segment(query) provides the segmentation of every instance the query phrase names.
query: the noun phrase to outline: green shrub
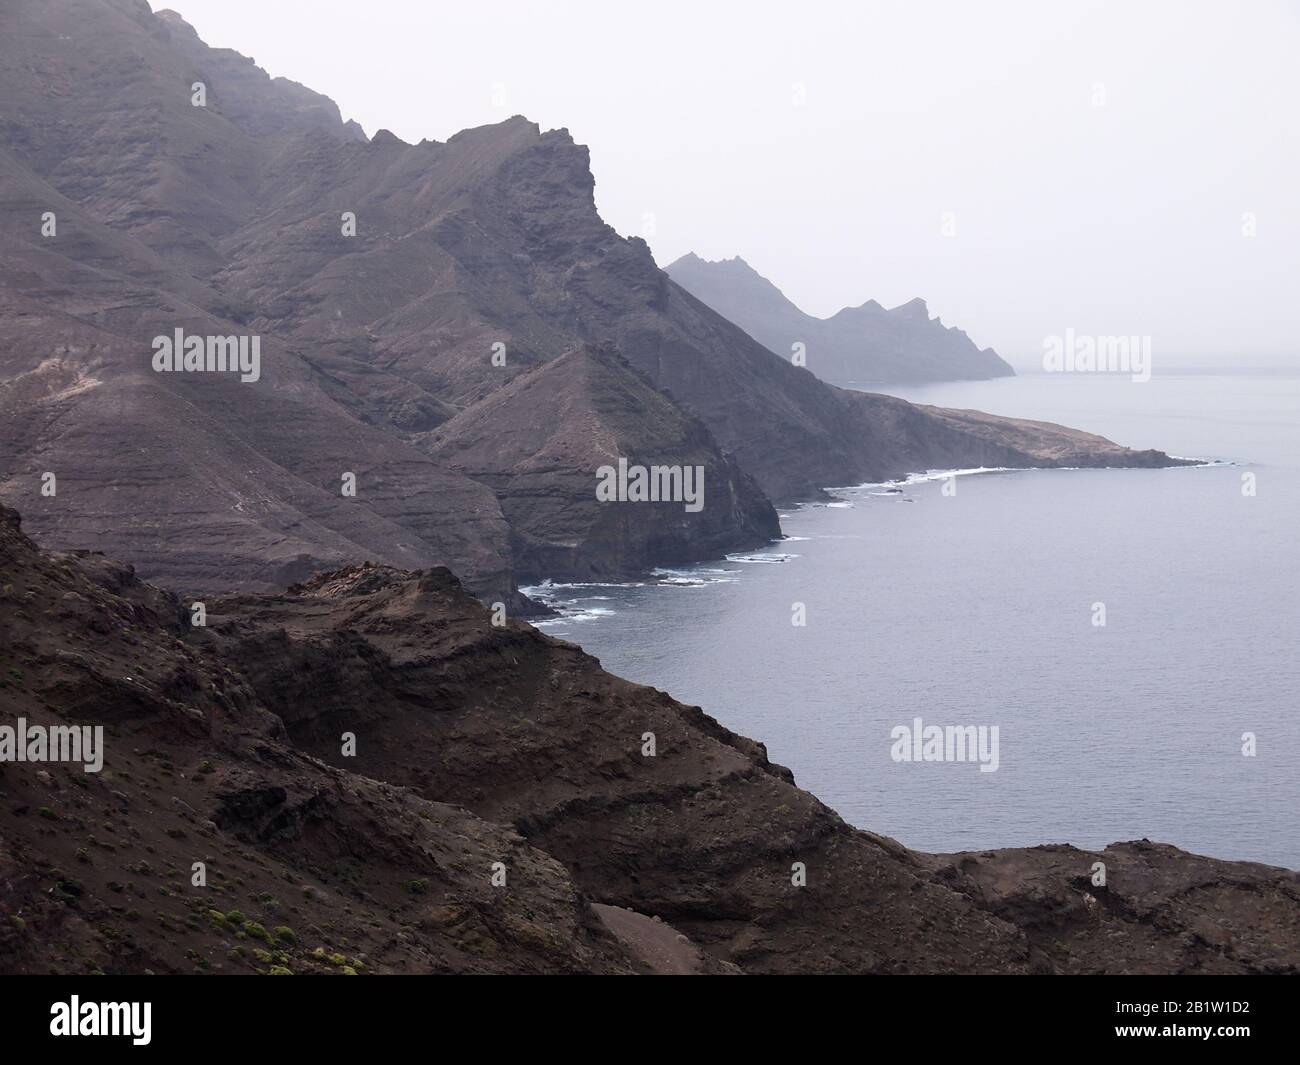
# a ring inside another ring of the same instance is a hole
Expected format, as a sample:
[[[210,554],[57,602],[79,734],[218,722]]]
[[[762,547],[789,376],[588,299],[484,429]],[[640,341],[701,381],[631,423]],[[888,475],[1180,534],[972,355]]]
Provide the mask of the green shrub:
[[[269,943],[273,942],[272,936],[260,922],[248,922],[244,927],[244,931],[251,937]]]

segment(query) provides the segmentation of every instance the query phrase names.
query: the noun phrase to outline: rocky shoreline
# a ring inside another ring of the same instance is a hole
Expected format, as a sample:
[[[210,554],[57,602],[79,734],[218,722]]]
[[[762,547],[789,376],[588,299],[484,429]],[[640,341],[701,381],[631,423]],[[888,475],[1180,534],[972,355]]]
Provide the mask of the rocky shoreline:
[[[427,972],[680,972],[1293,973],[1300,970],[1300,876],[1254,863],[1217,861],[1141,840],[1090,853],[1062,846],[927,856],[848,824],[806,792],[754,742],[661,692],[614,678],[578,648],[512,620],[503,626],[444,569],[409,573],[371,564],[323,574],[280,594],[209,601],[205,627],[192,626],[190,605],[136,580],[130,569],[98,556],[39,552],[7,509],[1,522],[0,708],[33,722],[105,726],[104,770],[90,776],[74,766],[0,764],[0,968],[7,972]],[[1095,861],[1109,869],[1104,889],[1091,882]],[[203,864],[206,886],[194,886],[195,862]]]

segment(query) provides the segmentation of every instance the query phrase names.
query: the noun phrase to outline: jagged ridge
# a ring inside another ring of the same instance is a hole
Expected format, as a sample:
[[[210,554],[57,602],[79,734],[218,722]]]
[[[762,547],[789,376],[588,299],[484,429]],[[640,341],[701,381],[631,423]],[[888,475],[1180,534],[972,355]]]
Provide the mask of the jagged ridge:
[[[523,607],[514,590],[520,571],[559,578],[715,557],[770,533],[771,505],[842,484],[950,465],[1079,465],[1160,465],[1169,458],[1044,426],[1030,436],[1006,420],[948,417],[883,398],[838,391],[782,361],[660,272],[643,241],[621,239],[596,213],[588,153],[563,130],[542,131],[522,118],[411,146],[383,131],[367,142],[325,97],[265,73],[236,52],[208,48],[176,14],[154,15],[138,0],[13,0],[0,43],[0,233],[0,497],[22,506],[32,529],[56,546],[105,549],[174,589],[271,590],[319,569],[369,559],[409,569],[449,564],[478,595]],[[579,466],[567,466],[562,501],[513,475],[522,457],[504,446],[495,456],[484,424],[505,400],[523,424],[544,424],[554,377],[534,370],[588,344],[611,346],[649,382],[636,409],[588,387],[558,436],[569,440],[593,418],[612,444],[636,446],[648,461],[673,464],[679,443],[704,462],[719,510],[675,524],[603,512],[594,494],[578,491]],[[150,339],[178,327],[200,335],[258,334],[264,342],[258,383],[150,371]],[[38,493],[45,472],[59,476],[57,498]],[[43,212],[56,212],[57,236],[41,236]],[[344,473],[357,475],[356,498],[339,494]],[[205,83],[206,107],[191,105],[193,82]],[[357,215],[356,236],[343,235],[343,212]]]
[[[833,384],[858,387],[956,380],[979,380],[1014,375],[1014,370],[990,348],[979,349],[963,331],[931,318],[925,300],[918,298],[888,310],[872,299],[856,307],[846,307],[825,320],[806,314],[740,257],[712,262],[689,252],[665,268],[673,280],[779,355],[789,358],[794,344],[802,344],[807,366],[820,378]]]

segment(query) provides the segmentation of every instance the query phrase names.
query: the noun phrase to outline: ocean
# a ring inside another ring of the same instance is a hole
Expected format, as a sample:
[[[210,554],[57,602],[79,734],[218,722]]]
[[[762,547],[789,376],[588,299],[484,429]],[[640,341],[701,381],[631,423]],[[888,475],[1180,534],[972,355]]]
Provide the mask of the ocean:
[[[850,822],[919,849],[944,852],[1065,842],[1092,848],[1143,837],[1207,855],[1300,868],[1300,566],[1300,374],[1157,373],[1145,384],[1122,376],[1029,374],[1007,379],[890,390],[918,402],[1053,421],[1212,464],[1179,469],[994,471],[835,489],[835,501],[802,506],[781,515],[787,539],[751,553],[618,585],[546,585],[535,591],[565,613],[540,628],[581,645],[611,671],[702,707],[728,727],[766,743],[770,756]],[[997,771],[972,760],[899,760],[918,719],[927,726],[997,727]]]

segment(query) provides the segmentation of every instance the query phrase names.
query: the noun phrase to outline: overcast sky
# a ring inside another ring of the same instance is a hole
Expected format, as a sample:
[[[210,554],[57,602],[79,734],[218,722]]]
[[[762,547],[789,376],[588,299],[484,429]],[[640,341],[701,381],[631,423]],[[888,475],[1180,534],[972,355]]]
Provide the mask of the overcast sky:
[[[825,316],[873,297],[889,307],[922,295],[937,314],[1022,367],[1040,364],[1046,335],[1151,335],[1155,361],[1167,367],[1188,359],[1243,364],[1300,357],[1300,2],[1216,2],[760,2],[435,2],[424,0],[154,0],[179,11],[210,45],[237,48],[265,68],[329,95],[370,133],[385,127],[410,142],[520,114],[590,145],[599,209],[619,233],[645,235],[661,265],[692,249],[709,260],[740,255],[810,313]]]

